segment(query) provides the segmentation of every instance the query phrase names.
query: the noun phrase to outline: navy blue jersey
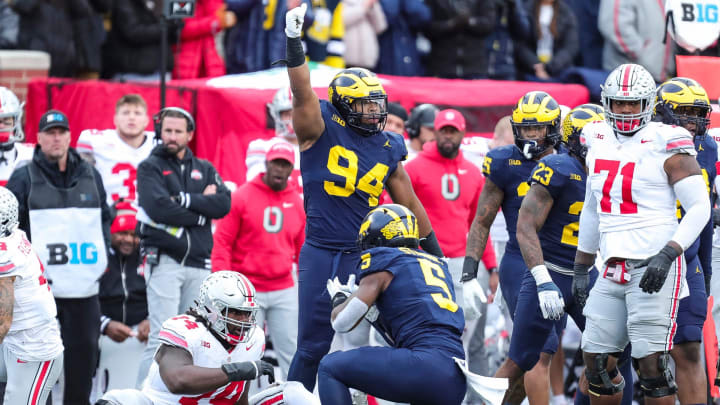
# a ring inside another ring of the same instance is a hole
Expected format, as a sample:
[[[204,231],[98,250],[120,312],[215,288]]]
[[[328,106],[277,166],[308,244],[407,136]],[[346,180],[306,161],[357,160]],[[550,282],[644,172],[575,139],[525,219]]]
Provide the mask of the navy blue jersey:
[[[553,199],[553,205],[543,226],[538,233],[544,258],[548,262],[560,266],[566,269],[572,269],[578,242],[579,218],[583,205],[585,194],[586,173],[581,163],[571,155],[565,153],[546,156],[539,161],[528,180],[530,184],[538,184],[545,187]]]
[[[400,248],[376,247],[363,252],[358,266],[360,279],[370,274],[383,271],[391,272],[393,278],[387,289],[377,298],[376,305],[389,329],[398,348],[411,348],[430,345],[443,347],[458,355],[464,354],[461,337],[464,327],[464,318],[462,310],[456,302],[452,278],[445,262],[431,255],[414,249]]]
[[[306,240],[315,246],[346,249],[355,247],[357,233],[363,218],[370,210],[378,205],[378,198],[383,191],[386,180],[396,170],[397,166],[407,155],[407,150],[402,136],[391,132],[383,132],[373,136],[363,137],[348,127],[332,104],[321,99],[320,104],[325,130],[318,140],[307,150],[301,152],[301,171],[303,183],[305,212],[307,216],[306,229]]]
[[[515,145],[506,145],[489,151],[483,163],[483,174],[505,193],[502,204],[502,211],[506,221],[509,238],[506,251],[519,254],[519,248],[516,237],[516,227],[518,215],[522,200],[529,189],[527,181],[533,169],[536,165],[536,161],[526,159]]]

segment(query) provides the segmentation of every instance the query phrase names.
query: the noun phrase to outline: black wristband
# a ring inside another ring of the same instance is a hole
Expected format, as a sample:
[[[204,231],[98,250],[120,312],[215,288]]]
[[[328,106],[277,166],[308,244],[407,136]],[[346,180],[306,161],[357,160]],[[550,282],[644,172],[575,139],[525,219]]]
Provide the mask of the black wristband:
[[[336,306],[340,305],[348,299],[348,297],[345,293],[341,292],[337,292],[331,300],[332,308],[338,307]]]
[[[469,281],[476,278],[479,264],[479,261],[469,256],[465,256],[463,267],[461,282]]]
[[[420,240],[420,245],[424,251],[433,255],[440,258],[444,257],[444,255],[438,241],[436,236],[432,230],[426,237]]]
[[[573,269],[574,275],[579,276],[587,275],[588,274],[590,269],[593,265],[592,264],[588,264],[574,263],[573,265]]]
[[[302,42],[300,38],[289,38],[289,36],[286,40],[286,52],[287,66],[290,68],[301,66],[305,61],[305,56],[302,45]]]

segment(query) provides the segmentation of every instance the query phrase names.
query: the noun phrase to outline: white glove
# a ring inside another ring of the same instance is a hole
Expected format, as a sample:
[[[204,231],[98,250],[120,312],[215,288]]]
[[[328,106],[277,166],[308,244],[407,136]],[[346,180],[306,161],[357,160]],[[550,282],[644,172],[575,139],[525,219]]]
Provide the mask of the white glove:
[[[539,265],[534,267],[530,270],[536,282],[539,303],[544,319],[558,320],[563,316],[565,303],[561,291],[553,281],[545,265]]]
[[[348,278],[348,282],[345,284],[341,284],[337,276],[333,279],[328,279],[326,287],[331,299],[338,293],[343,293],[346,297],[350,295],[359,288],[355,284],[355,275],[351,274]]]
[[[487,303],[486,294],[477,279],[472,279],[463,283],[463,298],[464,302],[463,309],[467,318],[471,319],[478,318],[481,313],[481,305]]]
[[[306,3],[302,3],[299,7],[296,7],[290,10],[286,14],[286,24],[285,33],[288,38],[297,38],[301,36],[305,13],[306,13],[307,5]]]

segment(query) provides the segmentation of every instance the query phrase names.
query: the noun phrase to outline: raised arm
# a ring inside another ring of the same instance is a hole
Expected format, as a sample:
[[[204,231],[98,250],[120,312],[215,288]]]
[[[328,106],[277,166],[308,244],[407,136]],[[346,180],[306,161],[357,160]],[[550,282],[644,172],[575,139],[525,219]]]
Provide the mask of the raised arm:
[[[305,56],[300,37],[302,30],[307,4],[303,3],[298,7],[289,10],[286,15],[286,26],[285,31],[287,36],[286,49],[286,56],[290,85],[293,96],[293,104],[292,117],[293,127],[297,136],[301,151],[306,150],[312,146],[325,130],[325,126],[321,113],[319,100],[311,85],[309,69],[305,61]]]

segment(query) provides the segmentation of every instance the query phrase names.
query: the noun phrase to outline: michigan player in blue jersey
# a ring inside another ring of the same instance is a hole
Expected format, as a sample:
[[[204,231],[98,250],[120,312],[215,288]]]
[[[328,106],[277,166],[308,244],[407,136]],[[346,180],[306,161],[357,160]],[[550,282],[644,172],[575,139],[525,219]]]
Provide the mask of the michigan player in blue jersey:
[[[350,405],[352,400],[347,388],[354,388],[390,401],[417,404],[461,404],[466,390],[466,379],[452,358],[465,359],[461,336],[464,326],[463,311],[456,302],[452,280],[446,263],[436,257],[418,250],[418,223],[410,210],[398,204],[386,204],[376,208],[367,215],[360,228],[357,241],[363,253],[356,267],[359,272],[359,287],[348,297],[349,287],[342,291],[328,283],[328,289],[333,295],[332,327],[339,333],[347,332],[375,311],[394,343],[393,347],[364,347],[348,351],[335,352],[324,357],[320,364],[318,376],[320,397],[323,404]]]
[[[325,289],[327,280],[337,277],[343,282],[356,272],[355,265],[361,256],[355,244],[357,231],[366,214],[378,204],[378,198],[386,186],[393,201],[406,205],[417,216],[419,233],[424,238],[420,243],[424,250],[437,256],[443,256],[426,213],[413,191],[409,178],[400,163],[408,153],[401,135],[383,131],[387,115],[386,107],[387,95],[378,78],[367,69],[345,69],[334,77],[328,89],[328,101],[320,101],[311,86],[309,69],[306,63],[300,38],[305,10],[305,4],[286,13],[287,55],[288,72],[293,98],[293,123],[301,153],[301,172],[304,190],[304,206],[307,217],[305,242],[299,257],[299,316],[297,350],[289,369],[288,380],[299,381],[311,392],[314,388],[317,370],[321,358],[328,352],[333,335],[329,321],[331,308]]]
[[[677,317],[677,331],[673,341],[675,346],[670,353],[676,364],[676,380],[678,387],[678,396],[682,404],[697,404],[706,402],[707,380],[701,354],[702,331],[707,313],[707,300],[711,271],[712,220],[710,221],[699,237],[684,253],[687,264],[686,277],[691,294],[681,300]],[[654,119],[664,123],[681,126],[693,134],[697,160],[701,168],[709,196],[716,176],[717,146],[713,138],[707,135],[711,108],[706,91],[693,79],[677,77],[667,81],[658,87]],[[679,207],[678,218],[685,214],[683,209]]]
[[[468,235],[462,280],[463,286],[464,310],[469,311],[480,307],[482,288],[476,278],[479,260],[485,247],[492,223],[501,207],[506,220],[509,240],[499,267],[499,278],[502,295],[508,306],[511,316],[515,315],[516,304],[521,282],[524,274],[527,270],[516,239],[516,226],[518,213],[523,198],[531,187],[526,183],[538,160],[554,152],[554,148],[560,140],[560,106],[549,94],[539,91],[532,91],[520,98],[512,113],[511,121],[516,144],[504,146],[491,150],[485,158],[482,170],[487,179],[480,196],[475,217]],[[545,355],[532,371],[525,375],[525,386],[549,386],[548,370],[550,357]],[[554,353],[559,345],[557,333],[553,330],[542,348],[543,353]]]

